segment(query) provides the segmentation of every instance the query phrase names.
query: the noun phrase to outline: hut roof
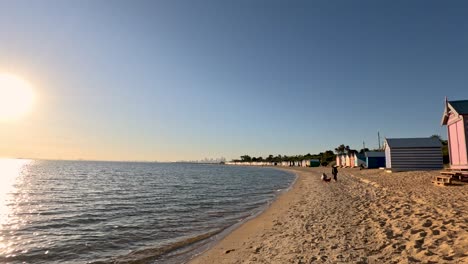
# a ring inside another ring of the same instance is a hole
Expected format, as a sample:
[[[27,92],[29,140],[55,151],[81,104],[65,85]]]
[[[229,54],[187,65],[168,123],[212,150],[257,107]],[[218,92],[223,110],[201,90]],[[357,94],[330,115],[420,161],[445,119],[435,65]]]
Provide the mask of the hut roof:
[[[468,114],[468,100],[461,100],[457,101],[449,101],[448,104],[459,114]]]
[[[370,158],[377,157],[385,157],[385,152],[381,151],[367,151],[369,152],[365,152],[365,156],[368,157],[372,157]]]
[[[445,107],[444,112],[442,119],[441,125],[447,125],[448,120],[449,116],[449,112],[453,110],[454,111],[459,115],[468,115],[468,100],[446,101],[448,100],[446,99]]]
[[[434,137],[430,137],[428,138],[392,138],[394,139],[388,138],[386,140],[387,146],[391,148],[426,148],[437,147],[441,147],[442,145],[439,139]]]

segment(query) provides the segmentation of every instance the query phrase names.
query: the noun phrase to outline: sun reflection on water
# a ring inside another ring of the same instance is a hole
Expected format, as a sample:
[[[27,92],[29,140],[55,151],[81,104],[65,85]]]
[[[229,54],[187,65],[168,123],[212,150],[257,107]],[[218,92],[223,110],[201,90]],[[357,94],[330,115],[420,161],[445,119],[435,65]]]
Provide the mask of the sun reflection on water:
[[[16,187],[20,183],[22,179],[22,175],[26,172],[29,166],[32,162],[32,160],[22,159],[0,159],[0,230],[3,230],[4,226],[9,224],[10,218],[14,209],[12,205],[14,202],[14,195]],[[9,248],[12,241],[5,241],[3,236],[0,236],[0,253],[7,253]]]

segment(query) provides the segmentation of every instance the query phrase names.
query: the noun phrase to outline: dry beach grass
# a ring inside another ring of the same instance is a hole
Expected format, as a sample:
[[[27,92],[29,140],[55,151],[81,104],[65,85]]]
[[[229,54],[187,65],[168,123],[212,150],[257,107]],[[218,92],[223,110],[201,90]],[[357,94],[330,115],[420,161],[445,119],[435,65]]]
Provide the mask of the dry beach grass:
[[[439,172],[406,172],[389,174],[379,170],[340,169],[338,182],[325,183],[320,180],[320,174],[324,172],[329,173],[330,169],[314,168],[287,168],[299,175],[297,182],[290,191],[284,194],[267,209],[264,213],[241,226],[208,251],[192,260],[190,264],[227,263],[468,263],[468,183],[445,187],[434,186],[429,179]]]

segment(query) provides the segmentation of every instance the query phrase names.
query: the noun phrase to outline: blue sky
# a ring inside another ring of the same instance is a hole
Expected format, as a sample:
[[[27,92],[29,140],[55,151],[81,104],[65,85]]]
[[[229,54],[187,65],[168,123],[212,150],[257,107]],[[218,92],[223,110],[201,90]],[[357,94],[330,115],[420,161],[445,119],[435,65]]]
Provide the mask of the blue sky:
[[[454,100],[468,99],[468,3],[464,1],[175,1],[0,1],[0,71],[12,72],[27,79],[35,85],[39,100],[32,114],[17,122],[0,124],[0,156],[18,156],[44,158],[132,160],[174,160],[224,156],[234,158],[246,153],[253,155],[317,153],[344,143],[359,149],[364,140],[369,147],[377,147],[377,130],[385,137],[420,137],[447,133],[440,125],[444,97]]]

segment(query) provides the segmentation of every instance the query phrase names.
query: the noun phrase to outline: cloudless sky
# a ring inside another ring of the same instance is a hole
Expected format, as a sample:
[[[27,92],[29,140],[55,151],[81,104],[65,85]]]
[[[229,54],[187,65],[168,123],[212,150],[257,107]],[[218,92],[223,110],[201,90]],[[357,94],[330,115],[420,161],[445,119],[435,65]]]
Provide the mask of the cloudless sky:
[[[378,147],[377,130],[384,137],[421,137],[439,134],[446,138],[446,130],[440,126],[444,97],[454,100],[468,99],[468,1],[243,1],[89,1],[42,1],[0,0],[0,72],[14,73],[33,83],[38,98],[32,113],[20,120],[0,124],[0,156],[43,158],[119,160],[186,160],[220,156],[235,158],[243,154],[262,155],[319,153],[343,143],[360,150],[363,140],[368,148]]]

